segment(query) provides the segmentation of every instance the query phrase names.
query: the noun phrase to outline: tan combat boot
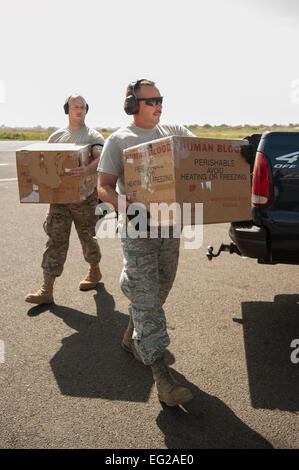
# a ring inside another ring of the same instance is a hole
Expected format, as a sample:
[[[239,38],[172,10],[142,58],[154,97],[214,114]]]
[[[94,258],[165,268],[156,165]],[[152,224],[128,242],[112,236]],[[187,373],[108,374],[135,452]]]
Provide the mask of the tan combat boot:
[[[134,340],[132,338],[133,330],[134,328],[132,319],[130,318],[129,323],[124,335],[121,345],[124,350],[132,354],[133,354],[134,358],[140,362],[143,362],[142,361],[136,349],[134,344]]]
[[[169,406],[176,406],[184,403],[189,401],[193,398],[192,394],[190,390],[176,383],[173,379],[168,368],[165,363],[163,358],[158,360],[153,364],[151,366],[153,374],[154,382],[155,380],[159,400]]]
[[[44,271],[43,276],[44,274],[44,281],[42,285],[38,291],[34,294],[29,294],[25,297],[25,301],[30,303],[39,304],[47,304],[52,303],[54,302],[53,293],[53,287],[56,276],[54,275],[48,274],[48,273]]]
[[[84,280],[80,282],[79,286],[80,290],[88,290],[94,288],[99,281],[101,280],[102,276],[102,275],[99,268],[99,264],[90,264],[89,270],[87,275]]]

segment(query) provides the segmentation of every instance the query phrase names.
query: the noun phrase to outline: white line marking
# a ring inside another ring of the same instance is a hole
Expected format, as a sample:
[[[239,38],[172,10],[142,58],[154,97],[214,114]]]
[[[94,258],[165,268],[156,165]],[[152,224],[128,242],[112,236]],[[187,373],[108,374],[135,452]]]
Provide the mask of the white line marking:
[[[5,179],[0,179],[0,182],[16,181],[17,181],[17,178],[3,178]]]
[[[0,340],[0,364],[5,362],[5,354],[4,341]]]

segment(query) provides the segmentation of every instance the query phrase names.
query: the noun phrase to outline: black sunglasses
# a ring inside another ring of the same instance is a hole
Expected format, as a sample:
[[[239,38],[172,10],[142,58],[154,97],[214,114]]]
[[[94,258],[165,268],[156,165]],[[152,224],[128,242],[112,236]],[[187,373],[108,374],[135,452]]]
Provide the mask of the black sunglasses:
[[[138,101],[145,101],[145,103],[146,105],[154,107],[158,105],[156,104],[162,104],[163,100],[163,97],[161,96],[157,97],[143,98],[137,98]]]

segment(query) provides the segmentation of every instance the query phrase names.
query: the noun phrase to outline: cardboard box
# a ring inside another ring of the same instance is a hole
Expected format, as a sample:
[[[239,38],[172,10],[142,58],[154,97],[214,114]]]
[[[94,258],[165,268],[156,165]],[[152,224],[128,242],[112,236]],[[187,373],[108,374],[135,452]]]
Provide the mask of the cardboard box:
[[[37,143],[21,148],[16,151],[16,159],[20,201],[22,203],[74,203],[79,202],[87,198],[94,190],[94,176],[92,175],[82,178],[75,178],[69,175],[71,168],[78,167],[80,159],[84,165],[88,165],[91,160],[91,147],[88,145],[79,145],[67,143]]]
[[[195,203],[203,203],[203,224],[251,220],[251,197],[250,166],[240,153],[240,146],[247,144],[242,140],[213,139],[179,136],[171,136],[124,150],[125,181],[127,196],[131,202],[137,201],[145,205],[149,211],[151,203],[165,203],[170,204],[177,202],[181,211],[181,225],[191,225],[184,222],[182,213],[183,203],[191,203],[191,224],[202,223],[195,219]]]

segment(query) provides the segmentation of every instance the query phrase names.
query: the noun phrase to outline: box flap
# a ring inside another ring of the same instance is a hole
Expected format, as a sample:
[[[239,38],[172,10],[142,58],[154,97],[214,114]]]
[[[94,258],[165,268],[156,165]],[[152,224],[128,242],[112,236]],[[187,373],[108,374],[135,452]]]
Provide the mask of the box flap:
[[[31,144],[27,146],[18,149],[17,152],[32,151],[40,152],[51,151],[55,150],[56,151],[76,151],[81,150],[85,148],[90,146],[87,144],[83,144],[77,145],[79,144],[65,143],[48,143],[38,142],[40,143]]]

